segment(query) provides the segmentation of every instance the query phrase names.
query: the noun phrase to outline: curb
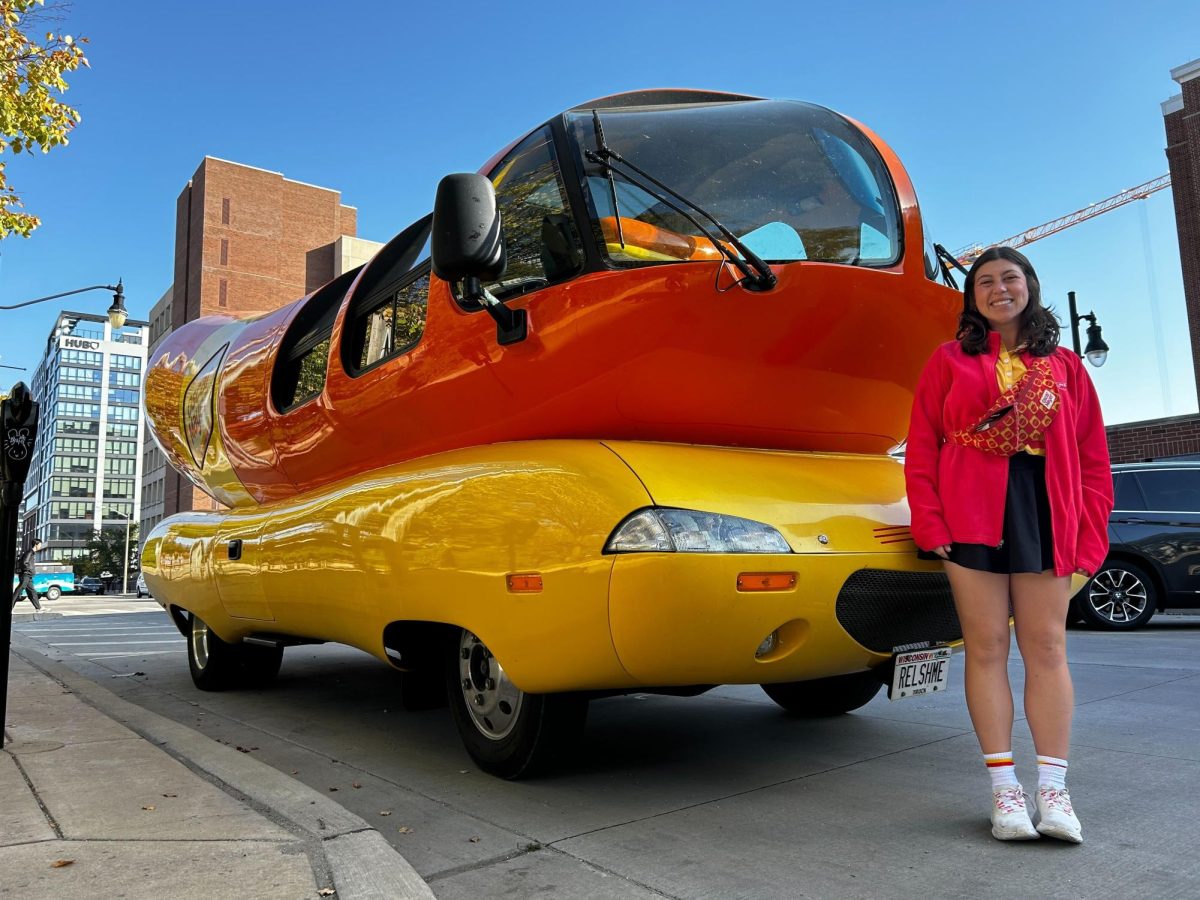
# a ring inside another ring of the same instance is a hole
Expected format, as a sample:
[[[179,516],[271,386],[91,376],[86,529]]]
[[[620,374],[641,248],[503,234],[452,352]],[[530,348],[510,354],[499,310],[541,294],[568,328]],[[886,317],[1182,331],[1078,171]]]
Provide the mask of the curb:
[[[413,867],[367,822],[320,793],[260,761],[217,742],[188,727],[125,700],[69,668],[14,640],[13,652],[37,670],[62,683],[95,708],[177,758],[211,777],[215,783],[270,811],[318,845],[331,870],[338,897],[342,900],[434,900],[434,894]]]

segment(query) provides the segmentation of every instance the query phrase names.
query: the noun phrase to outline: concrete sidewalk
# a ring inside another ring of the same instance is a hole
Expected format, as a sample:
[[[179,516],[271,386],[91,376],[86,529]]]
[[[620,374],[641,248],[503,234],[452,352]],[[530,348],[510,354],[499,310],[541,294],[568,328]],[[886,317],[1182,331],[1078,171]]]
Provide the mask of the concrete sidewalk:
[[[122,896],[129,900],[204,897],[220,894],[260,898],[433,898],[423,880],[370,825],[326,797],[241,752],[127,702],[57,663],[12,651],[4,750],[0,759],[0,893],[29,900],[75,896]]]

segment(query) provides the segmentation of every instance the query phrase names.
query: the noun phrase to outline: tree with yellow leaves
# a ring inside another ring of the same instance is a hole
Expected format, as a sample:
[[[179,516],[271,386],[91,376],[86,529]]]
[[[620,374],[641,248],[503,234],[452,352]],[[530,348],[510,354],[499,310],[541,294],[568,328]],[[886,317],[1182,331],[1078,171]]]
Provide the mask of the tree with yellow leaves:
[[[0,239],[14,233],[27,237],[40,223],[39,217],[19,211],[23,206],[19,196],[8,182],[5,153],[32,153],[35,146],[45,154],[55,147],[68,144],[68,134],[80,121],[80,114],[57,98],[69,88],[64,75],[88,64],[81,46],[87,39],[46,31],[44,41],[33,40],[26,32],[44,10],[44,0],[0,0]]]

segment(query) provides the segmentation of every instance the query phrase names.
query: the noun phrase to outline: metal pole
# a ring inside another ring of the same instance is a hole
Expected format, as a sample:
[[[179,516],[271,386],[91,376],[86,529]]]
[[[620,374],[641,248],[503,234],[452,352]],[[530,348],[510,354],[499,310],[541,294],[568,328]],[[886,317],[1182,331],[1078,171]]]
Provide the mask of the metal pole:
[[[0,578],[6,578],[5,584],[10,585],[14,574],[18,511],[36,440],[39,411],[24,383],[19,382],[13,386],[8,398],[0,403]],[[0,610],[0,745],[3,745],[3,728],[6,720],[9,665],[13,603]]]
[[[15,575],[15,545],[18,510],[22,487],[5,480],[0,488],[0,562],[0,577],[7,577],[4,585],[11,585],[11,577]],[[3,645],[0,654],[0,747],[4,744],[3,730],[6,719],[7,696],[13,607],[10,594],[5,595],[11,602],[0,609],[0,639]]]
[[[1069,291],[1068,295],[1070,322],[1073,344],[1073,348],[1076,355],[1082,357],[1081,342],[1078,327],[1080,319],[1077,313],[1076,300],[1074,291]]]
[[[123,594],[128,594],[128,574],[129,554],[130,532],[131,523],[130,519],[126,517],[125,551],[123,561]]]

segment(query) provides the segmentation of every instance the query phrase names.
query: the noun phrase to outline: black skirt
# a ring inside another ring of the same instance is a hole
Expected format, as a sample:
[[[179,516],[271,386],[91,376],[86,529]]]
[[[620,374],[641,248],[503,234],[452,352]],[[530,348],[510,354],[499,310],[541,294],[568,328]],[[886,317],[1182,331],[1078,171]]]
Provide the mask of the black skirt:
[[[1010,458],[1002,538],[998,548],[982,544],[952,543],[949,555],[949,561],[970,569],[1003,574],[1038,573],[1055,568],[1050,508],[1045,479],[1046,458],[1021,451]]]

